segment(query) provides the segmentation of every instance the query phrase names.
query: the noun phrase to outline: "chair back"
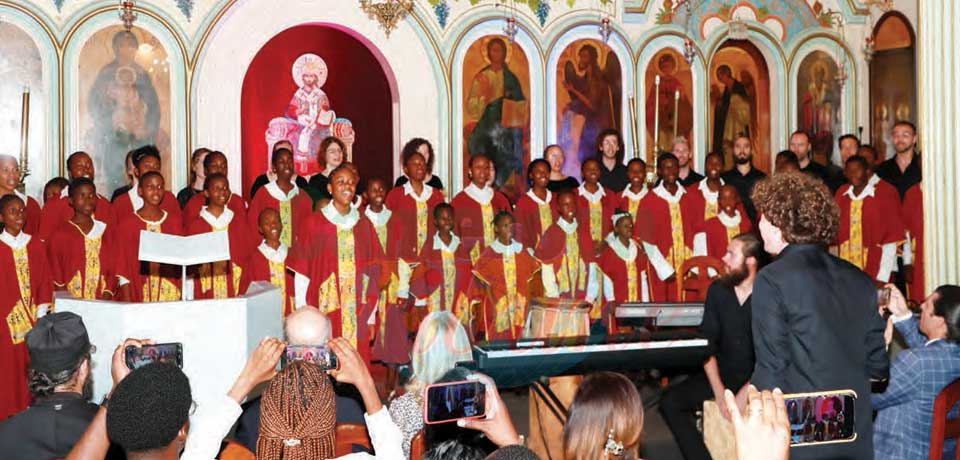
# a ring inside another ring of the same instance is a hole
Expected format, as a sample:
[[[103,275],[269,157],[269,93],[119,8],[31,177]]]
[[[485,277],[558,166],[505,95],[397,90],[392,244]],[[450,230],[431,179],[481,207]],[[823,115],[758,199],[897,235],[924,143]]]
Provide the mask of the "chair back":
[[[934,402],[932,426],[931,424],[930,445],[928,453],[929,460],[942,460],[943,447],[946,440],[960,438],[960,418],[947,419],[947,413],[960,399],[960,378],[949,384],[939,393]],[[955,452],[954,459],[960,460],[960,447]]]
[[[724,265],[721,260],[707,256],[699,256],[689,258],[681,264],[680,272],[676,274],[678,294],[678,300],[682,302],[689,301],[696,301],[705,299],[706,293],[714,278],[724,271]],[[715,275],[711,277],[708,268],[713,270]],[[688,291],[694,293],[688,297]]]
[[[221,460],[256,460],[256,455],[244,446],[232,440],[226,440],[218,458]]]
[[[420,460],[423,455],[425,450],[424,430],[420,429],[422,430],[418,431],[411,441],[410,452],[410,460]]]
[[[352,453],[354,444],[370,450],[373,448],[367,432],[365,424],[355,423],[344,423],[337,424],[335,434],[335,456],[340,457]]]

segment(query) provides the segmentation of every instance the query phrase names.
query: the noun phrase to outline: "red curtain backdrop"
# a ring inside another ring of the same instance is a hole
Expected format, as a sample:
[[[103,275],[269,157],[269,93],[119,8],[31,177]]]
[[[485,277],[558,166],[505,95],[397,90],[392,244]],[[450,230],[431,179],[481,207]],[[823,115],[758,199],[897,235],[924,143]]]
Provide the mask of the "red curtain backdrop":
[[[356,133],[356,140],[353,147],[353,160],[359,169],[362,179],[381,177],[391,182],[394,177],[393,144],[392,96],[388,78],[376,57],[363,43],[348,33],[331,25],[310,24],[293,27],[278,34],[265,44],[253,59],[244,77],[241,98],[242,168],[243,191],[246,196],[255,178],[267,170],[269,153],[265,138],[266,130],[271,119],[283,116],[294,93],[298,89],[291,72],[294,61],[304,53],[314,53],[327,63],[328,77],[321,89],[326,93],[337,116],[350,120]]]

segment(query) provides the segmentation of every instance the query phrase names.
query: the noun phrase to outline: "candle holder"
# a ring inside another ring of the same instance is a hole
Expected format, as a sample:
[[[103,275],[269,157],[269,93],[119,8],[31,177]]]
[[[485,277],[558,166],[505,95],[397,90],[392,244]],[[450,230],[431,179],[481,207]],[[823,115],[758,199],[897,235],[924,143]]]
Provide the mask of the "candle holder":
[[[135,11],[135,4],[133,0],[121,0],[118,9],[118,16],[124,28],[128,31],[132,29],[134,22],[138,19],[138,15]]]
[[[399,23],[408,13],[412,11],[414,3],[413,0],[383,0],[379,1],[371,0],[360,0],[361,9],[366,13],[370,19],[376,20],[384,31],[388,39],[391,32],[397,27]]]
[[[611,21],[609,17],[603,17],[600,22],[599,28],[599,32],[603,42],[607,43],[612,32]]]
[[[30,175],[29,168],[28,142],[29,136],[30,91],[29,87],[24,87],[22,95],[21,114],[20,152],[19,157],[19,165],[20,174],[19,178],[18,189],[23,193],[25,186],[25,179]]]
[[[696,57],[696,50],[692,40],[688,38],[684,40],[683,51],[683,56],[688,64],[692,64]]]

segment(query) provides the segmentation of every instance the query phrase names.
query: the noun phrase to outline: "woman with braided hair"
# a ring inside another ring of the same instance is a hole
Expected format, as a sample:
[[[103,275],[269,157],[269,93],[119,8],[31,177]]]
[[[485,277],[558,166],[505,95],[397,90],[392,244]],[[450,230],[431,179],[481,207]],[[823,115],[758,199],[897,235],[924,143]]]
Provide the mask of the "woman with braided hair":
[[[262,397],[260,435],[257,444],[257,457],[262,460],[292,460],[325,459],[334,457],[336,415],[334,393],[331,382],[323,370],[313,364],[295,360],[286,366],[269,384]]]

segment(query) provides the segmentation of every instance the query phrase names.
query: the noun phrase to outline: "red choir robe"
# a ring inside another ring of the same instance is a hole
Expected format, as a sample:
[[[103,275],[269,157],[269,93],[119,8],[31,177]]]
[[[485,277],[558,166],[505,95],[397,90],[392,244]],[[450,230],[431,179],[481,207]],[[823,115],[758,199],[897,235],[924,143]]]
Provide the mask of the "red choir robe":
[[[839,248],[839,256],[866,272],[879,286],[891,281],[891,272],[896,271],[896,247],[906,239],[905,229],[900,217],[900,206],[899,195],[894,187],[874,175],[858,196],[854,195],[851,184],[845,184],[837,190],[835,198],[840,210],[840,224],[835,243]]]
[[[750,220],[744,217],[746,215],[735,209],[735,216],[730,216],[722,211],[715,216],[706,221],[704,225],[704,232],[706,237],[707,251],[707,255],[720,260],[725,254],[730,241],[737,235],[750,232],[752,228]]]
[[[164,302],[181,300],[182,267],[150,262],[140,262],[139,255],[140,232],[144,230],[181,236],[182,230],[178,217],[164,211],[163,217],[156,221],[147,221],[135,213],[130,213],[121,219],[114,234],[114,238],[119,248],[113,263],[119,277],[119,284],[121,288],[126,282],[130,283],[130,302]]]
[[[653,299],[648,276],[648,260],[641,245],[631,238],[628,248],[618,238],[612,237],[607,240],[607,245],[598,260],[598,266],[603,285],[603,296],[606,308],[602,311],[601,321],[611,333],[616,332],[615,308],[616,304],[628,302],[648,302]]]
[[[500,192],[490,187],[481,189],[472,183],[455,196],[451,203],[455,210],[456,232],[461,239],[461,244],[465,245],[471,256],[471,261],[475,262],[483,252],[483,249],[494,241],[493,218],[500,211],[511,211],[510,201]]]
[[[396,253],[403,244],[396,244],[396,232],[401,232],[400,227],[396,226],[397,214],[386,207],[377,213],[368,207],[363,207],[361,220],[368,222],[376,234],[375,244],[379,247],[382,259],[379,264],[387,284],[378,293],[371,312],[375,317],[361,319],[367,321],[367,326],[374,325],[375,329],[371,333],[373,340],[372,357],[385,363],[398,364],[410,362],[410,347],[407,335],[408,330],[404,315],[408,288],[400,284],[409,282],[409,264],[397,258]],[[414,227],[405,229],[412,239],[409,243],[416,244],[417,222],[406,222]],[[417,205],[415,202],[413,213],[408,218],[417,219]],[[410,246],[409,250],[414,251],[416,247]],[[402,288],[402,299],[398,294]],[[424,201],[420,206],[426,208]]]
[[[698,231],[702,228],[702,216],[694,206],[695,202],[684,188],[678,185],[677,194],[671,195],[661,183],[646,197],[641,202],[639,212],[648,216],[651,222],[650,235],[642,240],[642,247],[653,270],[649,279],[653,302],[678,301],[679,297],[675,280],[665,281],[680,270],[682,265],[688,258],[706,254],[706,244],[704,235]]]
[[[199,218],[201,209],[206,205],[206,198],[202,192],[196,194],[189,199],[182,212],[183,228],[189,228],[194,221]],[[232,193],[226,207],[229,208],[240,221],[247,221],[247,211],[246,204],[242,197],[236,193]]]
[[[287,269],[288,247],[281,243],[277,249],[273,249],[263,241],[258,247],[251,251],[246,263],[242,270],[240,285],[240,295],[245,294],[251,283],[260,281],[269,282],[280,290],[282,299],[281,312],[281,317],[284,318],[296,309],[294,294],[294,282],[293,273]]]
[[[595,261],[592,251],[592,241],[587,231],[576,222],[570,223],[561,218],[549,227],[534,252],[534,256],[541,264],[542,278],[546,297],[580,300],[585,300],[591,303],[598,298],[599,286],[594,265]]]
[[[429,236],[436,231],[433,219],[433,211],[436,205],[444,201],[443,197],[439,190],[424,184],[421,195],[417,195],[408,181],[403,186],[393,188],[386,197],[385,206],[393,214],[390,218],[389,244],[382,246],[385,251],[390,247],[394,256],[409,262],[415,261]]]
[[[300,231],[301,222],[312,213],[312,200],[306,192],[295,185],[289,193],[285,194],[273,180],[257,190],[256,194],[251,202],[246,214],[252,234],[258,234],[258,221],[260,212],[267,207],[277,210],[280,215],[282,227],[280,238],[281,242],[290,247],[296,248],[295,242]]]
[[[69,220],[56,231],[47,242],[52,280],[57,289],[67,290],[74,298],[91,300],[102,299],[105,293],[115,296],[117,284],[112,255],[118,250],[112,230],[108,231],[109,225],[96,219],[90,232],[85,234],[76,224]]]
[[[0,233],[0,312],[5,320],[5,326],[0,334],[0,414],[0,421],[28,407],[31,397],[28,388],[27,370],[29,365],[29,358],[25,343],[25,336],[35,323],[39,312],[46,311],[52,299],[52,284],[47,263],[47,254],[45,246],[41,240],[22,232],[15,237],[4,231]]]
[[[537,247],[541,238],[546,231],[557,219],[558,213],[553,193],[547,190],[546,199],[542,200],[534,194],[532,188],[519,198],[515,207],[514,216],[516,224],[516,229],[515,233],[517,241],[526,247],[533,248]]]
[[[36,235],[39,229],[41,217],[41,208],[37,201],[33,198],[14,189],[14,194],[20,198],[24,202],[25,208],[25,218],[22,230],[25,233],[29,235]]]
[[[647,210],[640,206],[641,202],[649,196],[649,190],[646,186],[638,193],[632,192],[628,186],[617,198],[617,202],[615,209],[629,212],[634,220],[634,224],[633,237],[639,241],[647,241],[651,239],[652,231],[652,222]]]
[[[538,279],[540,268],[536,260],[524,250],[522,245],[514,240],[510,245],[504,245],[495,239],[484,251],[473,266],[473,276],[483,285],[474,289],[478,292],[484,292],[482,299],[483,322],[487,340],[512,340],[519,339],[526,319],[527,299],[541,295],[542,285]]]
[[[581,184],[577,191],[577,224],[583,226],[592,241],[596,242],[603,241],[613,228],[612,218],[616,206],[619,200],[615,194],[607,190],[600,184],[597,193],[591,193],[586,190],[585,184]]]
[[[411,294],[426,305],[428,312],[449,311],[454,313],[465,326],[472,323],[472,297],[469,290],[472,273],[470,254],[457,236],[453,234],[450,245],[445,245],[436,232],[421,252],[418,266],[411,281]]]
[[[37,233],[38,237],[47,242],[53,234],[68,221],[73,217],[74,212],[69,203],[69,187],[62,189],[61,195],[47,202],[44,206],[41,212],[39,228]],[[95,212],[93,217],[110,227],[116,223],[109,200],[98,194]]]
[[[205,206],[201,210],[199,216],[187,229],[186,234],[193,235],[211,232],[226,231],[229,240],[230,260],[203,264],[196,268],[194,284],[194,299],[222,299],[236,297],[243,294],[241,290],[241,281],[243,270],[249,256],[252,244],[248,231],[248,224],[237,216],[227,207],[219,217],[214,217]]]
[[[118,223],[123,219],[139,210],[143,205],[143,199],[138,194],[138,188],[135,184],[128,192],[116,197],[111,206],[114,221]],[[170,191],[165,191],[160,206],[161,209],[167,212],[170,217],[175,220],[178,225],[182,225],[182,212],[175,196]]]
[[[907,280],[908,299],[921,303],[926,297],[924,282],[924,261],[923,252],[924,248],[923,219],[923,208],[922,191],[919,183],[907,190],[901,205],[901,218],[908,235],[907,245],[904,249],[903,260],[904,265],[913,265],[913,276]]]
[[[366,361],[370,360],[369,338],[367,323],[381,287],[386,285],[382,268],[383,254],[379,245],[370,243],[377,239],[376,231],[368,220],[361,219],[358,211],[352,208],[347,215],[338,214],[332,202],[317,213],[313,214],[302,223],[305,237],[300,240],[300,248],[295,250],[290,264],[299,279],[296,283],[304,286],[304,302],[309,305],[316,305],[330,317],[334,337],[344,337],[354,345]],[[297,300],[300,304],[300,290],[298,286]]]
[[[718,214],[718,199],[719,191],[714,192],[709,189],[706,177],[696,183],[686,187],[686,190],[689,194],[689,198],[695,203],[692,207],[696,209],[696,213],[700,216],[703,222],[710,219]],[[724,181],[721,179],[721,187]]]

